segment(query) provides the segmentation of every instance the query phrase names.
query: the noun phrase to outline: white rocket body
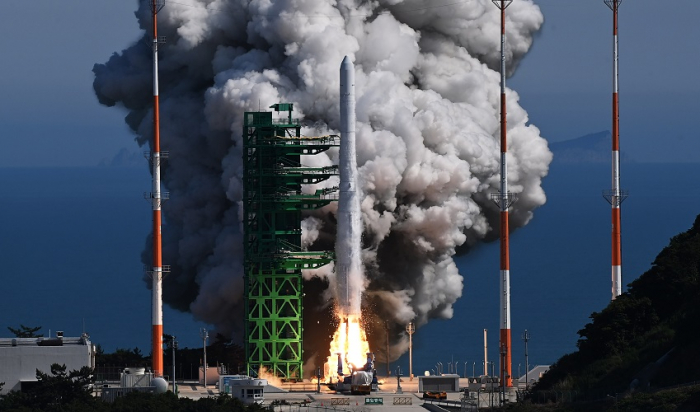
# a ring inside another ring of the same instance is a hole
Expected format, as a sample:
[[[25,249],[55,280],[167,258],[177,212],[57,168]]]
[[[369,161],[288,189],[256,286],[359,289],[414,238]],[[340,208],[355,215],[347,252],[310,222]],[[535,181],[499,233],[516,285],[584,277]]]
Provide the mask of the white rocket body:
[[[340,69],[340,158],[339,162],[340,176],[340,188],[337,217],[336,258],[337,299],[341,315],[361,315],[361,291],[363,279],[361,256],[361,239],[362,229],[359,191],[357,187],[357,171],[355,133],[356,118],[355,111],[355,75],[354,66],[347,55],[343,60]]]

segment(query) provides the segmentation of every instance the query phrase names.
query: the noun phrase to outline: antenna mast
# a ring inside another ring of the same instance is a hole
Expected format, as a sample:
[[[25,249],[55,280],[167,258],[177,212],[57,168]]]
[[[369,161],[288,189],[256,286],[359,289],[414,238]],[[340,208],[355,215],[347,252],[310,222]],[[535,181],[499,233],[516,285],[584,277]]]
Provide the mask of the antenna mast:
[[[411,322],[407,325],[406,330],[407,334],[408,332],[409,338],[409,379],[411,382],[413,378],[412,367],[412,336],[415,332],[415,326],[413,322]]]
[[[161,161],[168,154],[160,152],[158,70],[158,44],[165,41],[164,37],[159,37],[157,31],[157,14],[164,6],[165,0],[150,0],[150,4],[153,22],[153,37],[152,41],[153,55],[153,89],[154,105],[153,109],[154,127],[153,145],[150,159],[152,170],[152,191],[149,196],[152,204],[153,218],[152,236],[153,240],[153,260],[152,269],[149,273],[152,279],[152,369],[155,376],[163,377],[163,322],[162,299],[162,286],[163,274],[169,271],[169,267],[163,267],[162,262],[161,213],[161,204],[163,200],[168,198],[168,194],[161,191],[160,167]]]
[[[618,88],[618,8],[623,0],[604,0],[604,2],[613,12],[613,88],[612,111],[612,190],[605,191],[603,195],[612,207],[612,301],[622,293],[621,264],[621,205],[628,195],[627,192],[620,189],[620,163],[619,140],[619,111]]]
[[[500,211],[500,337],[499,342],[501,358],[501,382],[503,387],[512,387],[511,358],[511,329],[510,296],[509,249],[509,214],[508,209],[515,199],[513,195],[508,191],[507,178],[507,124],[506,119],[507,115],[506,106],[506,66],[505,51],[506,37],[505,26],[506,22],[505,15],[506,8],[511,4],[513,0],[491,0],[501,10],[501,62],[500,67],[501,83],[501,173],[500,192],[492,194],[492,199],[499,205]]]

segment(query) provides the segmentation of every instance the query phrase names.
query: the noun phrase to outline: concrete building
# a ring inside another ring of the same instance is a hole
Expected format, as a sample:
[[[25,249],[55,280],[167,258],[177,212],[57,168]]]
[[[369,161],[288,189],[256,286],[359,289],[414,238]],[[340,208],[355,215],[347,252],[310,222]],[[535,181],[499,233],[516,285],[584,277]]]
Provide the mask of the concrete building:
[[[529,380],[528,388],[530,388],[539,381],[539,380],[549,369],[550,365],[536,365],[529,371],[528,371],[527,375],[522,375],[518,380],[519,383],[518,388],[521,389],[525,389],[527,380]]]
[[[243,403],[248,404],[256,403],[261,404],[264,400],[264,391],[269,382],[265,379],[258,379],[243,375],[223,375],[219,377],[219,389],[220,393],[226,393],[241,400]]]
[[[459,375],[453,374],[444,374],[442,375],[418,376],[418,392],[460,392],[460,379]]]
[[[66,365],[67,371],[82,369],[85,365],[94,368],[95,364],[95,348],[86,333],[77,338],[63,337],[63,332],[57,332],[56,337],[52,338],[0,338],[0,382],[4,382],[0,395],[4,395],[11,391],[20,391],[25,386],[37,382],[36,373],[37,369],[46,373],[50,373],[52,364]]]

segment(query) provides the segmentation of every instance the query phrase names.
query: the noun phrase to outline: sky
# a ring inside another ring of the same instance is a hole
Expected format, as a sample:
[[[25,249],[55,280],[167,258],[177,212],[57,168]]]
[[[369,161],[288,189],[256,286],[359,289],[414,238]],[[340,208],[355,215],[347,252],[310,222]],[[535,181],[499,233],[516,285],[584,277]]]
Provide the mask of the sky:
[[[104,63],[112,53],[120,51],[139,39],[142,33],[133,14],[138,4],[136,0],[104,0],[90,3],[89,7],[82,0],[38,0],[32,1],[6,0],[0,3],[0,91],[0,140],[4,148],[0,153],[0,167],[90,166],[112,157],[122,148],[140,151],[123,121],[124,110],[99,106],[92,89],[94,63]],[[640,162],[700,162],[700,141],[693,121],[700,108],[700,81],[695,71],[700,62],[700,56],[696,44],[700,36],[700,28],[693,19],[700,14],[700,3],[686,0],[670,5],[657,0],[625,0],[620,7],[620,70],[621,150]],[[545,17],[545,23],[532,49],[507,85],[520,94],[522,106],[529,112],[531,120],[549,141],[560,141],[611,128],[612,52],[612,12],[599,0],[536,0]]]
[[[0,1],[0,74],[0,138],[3,148],[0,158],[0,167],[90,166],[98,164],[103,157],[111,158],[122,147],[139,150],[123,120],[124,114],[119,109],[102,107],[92,91],[92,68],[95,63],[106,61],[113,52],[120,51],[140,36],[138,25],[133,13],[138,2],[129,0],[102,0],[94,2],[75,0],[39,0],[31,2],[15,0]]]
[[[639,162],[696,162],[700,160],[697,128],[693,119],[700,108],[698,97],[700,85],[695,69],[700,61],[696,43],[700,36],[700,29],[694,20],[700,11],[698,2],[683,1],[673,5],[653,0],[625,0],[620,4],[619,19],[620,147]],[[612,11],[600,0],[536,0],[546,19],[533,47],[508,85],[520,94],[522,106],[530,113],[531,122],[540,128],[544,137],[551,141],[567,140],[593,132],[611,129],[612,55]]]

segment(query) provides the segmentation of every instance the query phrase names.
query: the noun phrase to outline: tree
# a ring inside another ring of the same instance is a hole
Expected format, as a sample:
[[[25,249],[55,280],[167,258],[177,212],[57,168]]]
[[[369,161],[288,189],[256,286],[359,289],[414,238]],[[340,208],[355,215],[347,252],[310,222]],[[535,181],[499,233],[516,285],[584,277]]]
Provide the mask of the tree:
[[[122,367],[137,367],[141,366],[146,367],[149,365],[148,359],[142,353],[140,349],[137,347],[133,349],[125,349],[119,348],[113,353],[106,354],[101,348],[96,353],[96,365],[116,365]]]
[[[163,334],[163,340],[166,345],[166,350],[172,350],[173,346],[174,345],[175,345],[175,349],[177,349],[177,344],[176,337],[172,335],[168,334]]]
[[[697,380],[700,361],[698,354],[700,335],[697,326],[700,310],[697,299],[700,294],[700,214],[696,219],[691,229],[672,238],[669,243],[656,257],[650,269],[629,284],[628,291],[615,299],[600,312],[591,314],[591,322],[579,331],[578,351],[563,357],[553,365],[537,385],[536,390],[556,390],[573,389],[594,397],[600,394],[628,390],[631,382],[645,382],[649,387],[675,384]]]
[[[36,375],[37,381],[35,385],[29,387],[23,392],[11,392],[7,395],[3,396],[0,402],[0,410],[28,410],[55,411],[98,410],[94,407],[99,401],[92,396],[92,385],[94,381],[91,368],[86,366],[78,370],[67,371],[66,365],[52,364],[50,374],[37,370]]]
[[[6,327],[11,332],[18,338],[30,338],[43,337],[43,334],[35,334],[42,328],[41,326],[35,327],[28,327],[24,325],[20,324],[20,327],[17,329],[10,327]]]

